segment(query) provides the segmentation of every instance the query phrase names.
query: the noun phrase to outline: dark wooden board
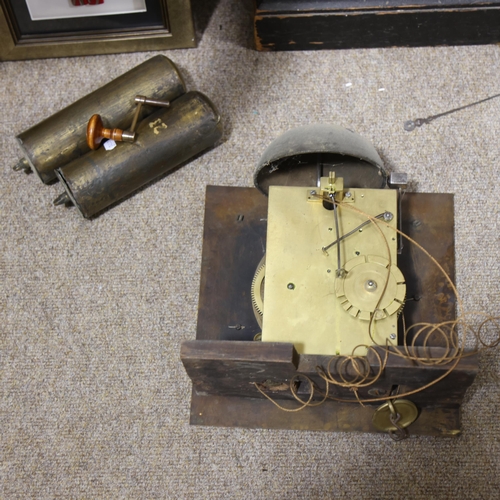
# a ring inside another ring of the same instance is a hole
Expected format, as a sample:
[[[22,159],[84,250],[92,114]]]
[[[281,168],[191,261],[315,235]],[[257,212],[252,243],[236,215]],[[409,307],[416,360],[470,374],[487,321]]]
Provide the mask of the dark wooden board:
[[[245,397],[261,397],[255,384],[275,399],[293,399],[289,386],[292,379],[299,375],[306,375],[322,391],[317,391],[314,400],[322,399],[322,393],[326,386],[324,380],[318,375],[317,367],[321,367],[325,373],[328,367],[331,376],[336,380],[341,381],[340,373],[352,380],[357,377],[352,364],[342,364],[344,358],[339,356],[298,355],[292,344],[282,343],[211,340],[184,341],[181,350],[181,359],[197,394]],[[418,363],[393,354],[389,354],[382,374],[375,384],[358,390],[358,397],[368,404],[380,405],[381,401],[372,395],[374,388],[380,396],[387,396],[395,386],[399,386],[401,394],[412,392],[439,379],[453,369],[446,377],[425,390],[411,395],[411,400],[421,408],[435,406],[437,401],[442,405],[458,406],[462,401],[466,390],[474,380],[478,364],[476,355],[465,357],[455,366],[454,362],[432,365]],[[332,384],[328,394],[333,397],[357,403],[356,397],[349,389]],[[446,354],[446,349],[439,347],[421,348],[412,349],[411,354],[438,359]],[[372,376],[376,375],[385,354],[382,348],[377,348],[379,358],[371,350],[367,357]],[[310,386],[302,376],[296,392],[305,400],[310,396]]]
[[[319,406],[306,408],[298,412],[286,412],[279,409],[267,400],[246,398],[215,396],[202,396],[193,392],[192,398],[190,424],[195,425],[233,427],[299,430],[340,432],[362,432],[377,433],[371,422],[374,407],[356,404],[342,403],[327,401]],[[451,437],[459,435],[461,431],[459,406],[437,406],[421,410],[418,418],[408,429],[411,435],[426,435],[446,437]],[[299,407],[297,402],[287,402],[282,403],[291,409]]]
[[[267,223],[267,199],[254,188],[237,188],[213,186],[207,186],[206,199],[199,308],[198,315],[197,338],[207,340],[253,340],[254,336],[261,331],[255,319],[251,302],[250,287],[256,268],[265,251]]]
[[[425,254],[407,240],[403,239],[403,251],[398,260],[398,266],[405,277],[406,285],[406,300],[404,314],[407,326],[423,322],[434,323],[455,319],[456,298],[449,283],[437,266],[433,265]],[[421,245],[438,261],[453,282],[455,281],[454,211],[454,194],[406,193],[402,199],[402,232]],[[444,345],[443,339],[436,335],[431,340],[431,345]],[[421,344],[424,336],[419,336],[417,344]],[[408,343],[412,342],[414,330],[408,339]]]
[[[348,0],[262,0],[257,3],[254,21],[255,43],[257,50],[304,50],[439,45],[483,44],[500,42],[500,1],[446,0]]]
[[[292,344],[236,341],[223,341],[197,340],[183,343],[181,349],[181,359],[196,391],[205,394],[222,394],[227,396],[254,395],[258,394],[257,390],[253,384],[269,380],[281,382],[292,378],[296,373],[298,362],[298,357]]]

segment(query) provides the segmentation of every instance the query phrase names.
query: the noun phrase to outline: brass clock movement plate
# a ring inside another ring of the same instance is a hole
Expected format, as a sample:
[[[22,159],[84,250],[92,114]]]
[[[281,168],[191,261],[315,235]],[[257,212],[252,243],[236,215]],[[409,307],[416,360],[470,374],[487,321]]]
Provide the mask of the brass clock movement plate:
[[[349,355],[357,345],[385,344],[387,339],[397,339],[397,314],[403,305],[406,291],[405,280],[397,264],[397,191],[387,189],[344,189],[342,202],[338,207],[338,236],[333,211],[325,208],[314,187],[271,186],[269,195],[263,314],[262,341],[291,342],[300,354]],[[365,354],[366,348],[356,350],[356,354]],[[370,222],[366,215],[376,218],[377,222]],[[338,237],[343,239],[337,244],[331,245]],[[369,328],[372,314],[371,335]]]

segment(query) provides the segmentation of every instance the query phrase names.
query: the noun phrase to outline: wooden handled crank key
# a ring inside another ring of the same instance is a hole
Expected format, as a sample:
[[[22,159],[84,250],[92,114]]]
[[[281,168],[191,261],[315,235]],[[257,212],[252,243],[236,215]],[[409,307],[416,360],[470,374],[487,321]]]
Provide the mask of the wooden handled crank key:
[[[134,98],[137,105],[131,126],[129,130],[124,130],[113,128],[106,128],[103,126],[102,117],[98,114],[94,114],[88,122],[87,131],[87,144],[91,150],[95,150],[99,148],[103,139],[111,139],[117,142],[134,142],[136,138],[135,130],[140,114],[141,109],[144,104],[159,107],[169,107],[171,102],[152,99],[138,95]]]

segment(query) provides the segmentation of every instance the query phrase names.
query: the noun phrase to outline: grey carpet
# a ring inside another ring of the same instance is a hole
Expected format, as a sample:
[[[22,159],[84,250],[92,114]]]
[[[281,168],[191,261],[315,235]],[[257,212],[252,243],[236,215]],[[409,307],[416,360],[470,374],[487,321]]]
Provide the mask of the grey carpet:
[[[499,177],[500,98],[435,121],[409,134],[402,129],[405,120],[435,114],[499,92],[500,49],[499,45],[274,53],[257,53],[251,49],[250,3],[223,0],[198,6],[199,48],[162,52],[179,65],[190,87],[208,94],[220,109],[225,128],[222,144],[91,221],[84,220],[74,209],[55,208],[50,203],[62,190],[59,184],[44,186],[34,177],[11,171],[20,154],[14,136],[155,54],[145,53],[0,63],[0,128],[2,167],[0,209],[1,218],[0,403],[0,498],[248,498],[252,499],[355,498],[498,498],[500,487],[499,351],[487,352],[482,358],[480,372],[463,405],[463,436],[453,439],[414,437],[398,444],[381,435],[190,427],[189,423],[190,383],[179,359],[180,342],[195,337],[200,268],[205,184],[250,186],[256,161],[272,139],[295,126],[318,122],[340,124],[357,131],[373,142],[390,170],[408,172],[415,191],[456,193],[457,284],[467,309],[499,314]]]

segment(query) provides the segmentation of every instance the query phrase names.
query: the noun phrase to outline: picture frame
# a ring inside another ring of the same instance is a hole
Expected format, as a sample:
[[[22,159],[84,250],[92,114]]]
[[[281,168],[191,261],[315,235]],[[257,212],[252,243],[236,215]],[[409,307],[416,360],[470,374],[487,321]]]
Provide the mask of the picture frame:
[[[0,0],[0,61],[80,56],[196,47],[196,41],[190,0],[146,0],[147,11],[136,14],[112,15],[57,19],[42,21],[31,20],[26,0]]]
[[[83,17],[134,13],[138,13],[147,11],[145,0],[105,0],[65,0],[55,0],[51,1],[41,0],[23,0],[27,5],[30,16],[33,21],[38,20],[44,20]]]

